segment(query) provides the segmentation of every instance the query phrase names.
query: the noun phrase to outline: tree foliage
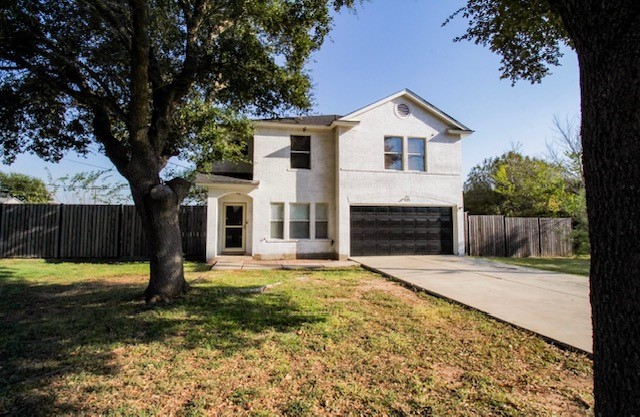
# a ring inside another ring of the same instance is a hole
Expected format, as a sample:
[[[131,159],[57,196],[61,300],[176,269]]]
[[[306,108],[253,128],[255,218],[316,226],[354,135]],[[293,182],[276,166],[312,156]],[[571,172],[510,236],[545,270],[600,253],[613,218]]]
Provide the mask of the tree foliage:
[[[508,216],[539,216],[544,217],[573,216],[580,203],[577,196],[570,188],[566,177],[559,166],[538,158],[529,157],[512,150],[498,157],[486,159],[472,169],[465,184],[464,193],[466,209],[472,214],[500,214]]]
[[[468,0],[466,5],[451,15],[444,24],[457,17],[467,19],[468,25],[466,33],[455,38],[454,41],[472,41],[488,48],[501,57],[501,78],[509,79],[514,83],[521,78],[532,83],[539,83],[550,71],[549,67],[559,65],[559,60],[562,56],[561,47],[565,45],[572,46],[559,14],[553,11],[550,3],[546,0]]]
[[[202,162],[235,153],[227,141],[247,136],[248,126],[241,114],[270,115],[286,109],[307,109],[310,105],[310,81],[304,67],[309,54],[320,46],[331,25],[330,4],[337,8],[354,3],[348,0],[325,1],[313,0],[294,2],[242,0],[125,1],[121,0],[18,0],[2,6],[2,42],[0,46],[0,150],[6,162],[11,162],[19,152],[29,151],[56,162],[69,150],[85,153],[90,142],[96,140],[101,143],[118,168],[125,171],[128,163],[135,155],[139,139],[131,131],[143,131],[150,136],[143,146],[151,146],[160,166],[164,166],[167,159],[185,152]],[[139,109],[140,99],[146,104]]]
[[[572,236],[574,244],[574,252],[580,254],[590,254],[590,246],[585,184],[584,180],[583,153],[579,124],[575,120],[568,117],[562,119],[555,115],[553,121],[555,136],[553,141],[547,144],[547,160],[560,168],[566,177],[568,190],[576,195],[576,205],[571,215],[573,219],[573,227]]]
[[[579,126],[575,119],[567,117],[563,120],[557,116],[554,116],[553,123],[555,135],[553,141],[547,144],[547,159],[560,167],[571,182],[576,191],[584,190],[584,171],[582,158],[583,154],[582,144]]]
[[[49,173],[49,183],[59,202],[78,204],[121,204],[130,203],[131,200],[129,196],[127,184],[121,182],[113,181],[113,175],[110,174],[111,170],[95,170],[93,171],[80,172],[73,174],[68,174],[54,179]]]
[[[163,179],[160,174],[172,157],[193,158],[199,168],[206,168],[218,159],[241,158],[243,143],[251,132],[246,115],[270,116],[286,110],[301,112],[311,107],[311,82],[305,66],[310,54],[320,47],[331,26],[333,10],[354,6],[355,0],[16,0],[3,3],[0,16],[0,156],[9,163],[18,153],[28,151],[55,162],[68,151],[87,152],[89,144],[95,141],[129,183],[133,199],[145,228],[150,255],[150,281],[145,293],[147,302],[168,301],[184,293],[187,287],[182,266],[181,237],[178,215],[179,205],[188,193],[191,183],[183,178]]]
[[[1,195],[14,197],[26,203],[47,203],[52,201],[52,196],[45,184],[41,179],[23,174],[19,173],[8,173],[0,172],[0,193]]]

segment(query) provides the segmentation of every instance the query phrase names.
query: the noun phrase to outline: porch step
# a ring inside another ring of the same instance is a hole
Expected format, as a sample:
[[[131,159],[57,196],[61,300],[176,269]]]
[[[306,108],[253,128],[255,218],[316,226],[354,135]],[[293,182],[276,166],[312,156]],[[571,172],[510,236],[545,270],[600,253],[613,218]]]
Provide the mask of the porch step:
[[[232,257],[224,257],[215,261],[211,268],[212,271],[235,270],[312,270],[331,269],[348,268],[357,266],[357,263],[350,261],[320,260],[285,260],[263,261],[256,261],[249,257],[239,257],[236,259],[229,259]]]

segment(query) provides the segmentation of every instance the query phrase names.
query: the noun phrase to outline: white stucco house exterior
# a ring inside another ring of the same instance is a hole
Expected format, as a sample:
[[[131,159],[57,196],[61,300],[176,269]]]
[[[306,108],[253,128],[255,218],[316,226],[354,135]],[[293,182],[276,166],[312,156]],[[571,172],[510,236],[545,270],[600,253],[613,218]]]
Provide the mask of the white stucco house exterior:
[[[212,174],[199,174],[195,183],[208,189],[207,234],[206,256],[209,261],[221,255],[242,254],[258,259],[323,258],[345,259],[358,255],[433,254],[464,254],[463,209],[461,167],[461,140],[473,131],[409,90],[405,89],[344,116],[332,115],[256,120],[253,140],[248,144],[250,164],[217,164]]]

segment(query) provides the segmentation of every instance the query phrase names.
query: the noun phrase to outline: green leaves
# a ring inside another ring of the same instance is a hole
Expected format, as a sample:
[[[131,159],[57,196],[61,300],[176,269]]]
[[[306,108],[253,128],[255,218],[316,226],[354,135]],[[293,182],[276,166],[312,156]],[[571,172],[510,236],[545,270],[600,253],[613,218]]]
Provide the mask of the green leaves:
[[[136,11],[145,8],[144,19],[133,20],[133,3],[126,0],[15,0],[10,7],[3,8],[0,51],[0,153],[8,163],[20,152],[31,151],[46,159],[59,160],[69,149],[83,153],[90,141],[100,142],[122,174],[129,178],[128,167],[135,159],[160,170],[171,156],[194,156],[198,165],[213,158],[238,154],[238,137],[247,137],[247,116],[273,116],[286,111],[305,111],[311,106],[311,81],[304,67],[311,53],[321,46],[332,25],[332,9],[352,8],[358,0],[139,0]],[[136,155],[150,151],[154,154]]]
[[[570,183],[559,166],[552,164],[541,159],[524,156],[515,151],[510,151],[500,156],[486,160],[481,164],[473,168],[465,185],[465,207],[472,214],[500,214],[508,216],[576,216],[584,205],[584,194],[577,194],[570,189]]]
[[[174,114],[173,125],[175,129],[176,145],[182,149],[182,154],[194,163],[198,171],[205,172],[211,171],[213,163],[222,160],[233,162],[242,162],[246,160],[246,152],[247,142],[253,133],[253,128],[250,120],[231,109],[219,107],[210,102],[204,101],[198,98],[194,98],[183,104]]]
[[[49,183],[56,194],[60,202],[66,203],[70,202],[76,204],[121,204],[130,203],[130,199],[128,195],[128,186],[124,183],[113,181],[111,170],[96,170],[92,171],[80,172],[73,174],[68,174],[55,179],[49,174]]]
[[[465,40],[488,47],[494,52],[501,56],[501,78],[510,79],[514,83],[521,78],[537,84],[550,72],[549,67],[559,65],[559,58],[563,56],[559,49],[563,45],[571,45],[561,19],[552,9],[547,0],[468,0],[466,5],[450,16],[444,24],[456,17],[461,17],[469,22],[466,33],[453,40],[457,42]]]
[[[3,196],[9,196],[14,197],[26,203],[47,203],[52,201],[53,199],[44,182],[38,178],[18,173],[6,173],[0,172],[0,194]]]

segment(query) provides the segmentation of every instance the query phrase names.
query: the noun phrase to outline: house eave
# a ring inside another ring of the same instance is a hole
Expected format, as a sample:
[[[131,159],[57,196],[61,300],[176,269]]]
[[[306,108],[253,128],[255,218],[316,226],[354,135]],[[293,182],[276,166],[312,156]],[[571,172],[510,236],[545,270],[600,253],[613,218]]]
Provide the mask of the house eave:
[[[238,191],[250,191],[259,187],[259,181],[255,180],[247,180],[212,174],[199,174],[196,175],[195,185],[223,190]]]
[[[294,124],[290,123],[283,123],[267,121],[254,121],[254,127],[270,129],[285,129],[290,130],[313,131],[330,131],[337,127],[351,128],[358,125],[361,122],[354,120],[335,120],[329,125]]]
[[[333,126],[321,125],[308,125],[302,124],[282,123],[276,122],[254,121],[254,127],[264,128],[269,129],[286,129],[290,130],[313,131],[328,131],[333,129]]]
[[[360,124],[360,121],[356,120],[335,120],[331,125],[331,127],[341,127],[349,129],[354,127]]]
[[[250,184],[234,184],[212,183],[196,183],[196,185],[202,186],[212,190],[218,190],[222,191],[235,192],[246,194],[258,188],[260,183]]]
[[[447,129],[447,133],[451,135],[457,135],[461,137],[459,138],[463,138],[468,136],[475,132],[472,130],[455,129],[449,128],[451,129]]]

